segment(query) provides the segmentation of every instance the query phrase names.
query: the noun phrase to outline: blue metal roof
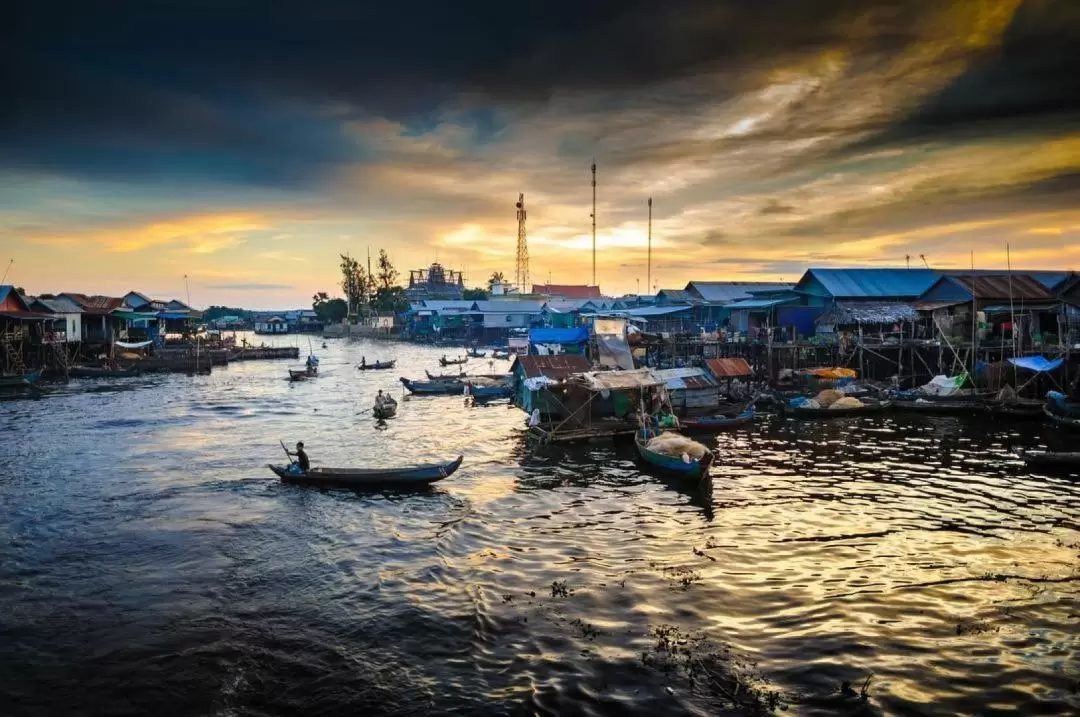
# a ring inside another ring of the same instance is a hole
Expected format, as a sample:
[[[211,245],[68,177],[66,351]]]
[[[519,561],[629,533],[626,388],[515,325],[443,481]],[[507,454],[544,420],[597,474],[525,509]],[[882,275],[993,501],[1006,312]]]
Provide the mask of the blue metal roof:
[[[701,281],[691,281],[684,289],[692,298],[696,295],[706,302],[724,304],[741,299],[750,298],[753,292],[790,290],[792,286],[786,283],[774,282]]]
[[[656,306],[636,307],[620,311],[618,313],[634,317],[639,317],[658,316],[690,312],[693,307],[685,305],[674,305],[672,306]]]
[[[728,305],[727,308],[731,310],[762,309],[769,308],[794,300],[790,297],[782,297],[780,298],[764,298],[746,299],[738,301]]]
[[[814,278],[832,298],[915,298],[926,292],[942,274],[932,269],[842,268],[810,268],[800,280],[796,288],[805,290]]]

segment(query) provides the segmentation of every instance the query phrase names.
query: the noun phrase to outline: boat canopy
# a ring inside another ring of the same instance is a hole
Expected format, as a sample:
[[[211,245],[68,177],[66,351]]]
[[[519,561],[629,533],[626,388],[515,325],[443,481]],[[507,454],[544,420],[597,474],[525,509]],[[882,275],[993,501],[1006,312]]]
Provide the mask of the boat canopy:
[[[1018,367],[1039,373],[1051,372],[1061,367],[1064,363],[1064,358],[1060,358],[1053,360],[1048,360],[1045,356],[1039,355],[1034,356],[1008,358],[1008,362]]]

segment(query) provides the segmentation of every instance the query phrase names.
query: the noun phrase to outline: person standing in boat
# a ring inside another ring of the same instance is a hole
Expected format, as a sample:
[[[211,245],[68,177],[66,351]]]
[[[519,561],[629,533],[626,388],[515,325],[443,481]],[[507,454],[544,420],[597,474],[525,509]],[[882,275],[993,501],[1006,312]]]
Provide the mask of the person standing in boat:
[[[361,365],[360,363],[361,368],[365,368],[366,366],[366,357],[362,355],[361,361]]]
[[[297,464],[302,472],[306,473],[310,467],[310,461],[308,456],[304,450],[304,445],[302,441],[296,444],[296,452],[285,451],[290,456],[295,456],[297,459]]]
[[[384,403],[385,397],[382,390],[379,388],[375,401],[375,405],[380,406]]]

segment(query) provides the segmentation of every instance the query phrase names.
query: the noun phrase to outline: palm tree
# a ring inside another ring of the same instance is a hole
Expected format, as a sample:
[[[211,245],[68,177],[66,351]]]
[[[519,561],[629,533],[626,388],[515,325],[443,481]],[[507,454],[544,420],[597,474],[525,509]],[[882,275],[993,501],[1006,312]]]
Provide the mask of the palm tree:
[[[504,275],[501,271],[497,271],[492,273],[491,277],[489,279],[489,290],[497,283],[501,284],[505,283],[505,279]]]

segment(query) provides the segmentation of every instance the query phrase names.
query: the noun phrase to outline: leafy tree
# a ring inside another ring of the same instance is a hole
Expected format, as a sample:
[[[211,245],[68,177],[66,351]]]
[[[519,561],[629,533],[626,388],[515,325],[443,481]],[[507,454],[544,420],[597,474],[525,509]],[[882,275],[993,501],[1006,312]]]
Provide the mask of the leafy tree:
[[[393,265],[387,253],[384,249],[380,249],[378,257],[378,272],[375,278],[379,289],[389,289],[395,286],[399,275],[399,273]]]
[[[502,271],[493,272],[488,282],[489,290],[497,283],[505,284],[506,283],[504,275]]]
[[[480,300],[485,300],[489,298],[489,292],[483,288],[470,288],[464,290],[462,297],[465,300],[475,301]]]
[[[24,288],[20,286],[16,286],[15,288],[14,286],[14,291],[21,296],[25,297],[26,296],[26,292]]]
[[[339,323],[345,320],[348,314],[348,306],[346,301],[341,298],[334,298],[313,307],[322,323]]]
[[[376,291],[372,306],[379,312],[384,314],[389,313],[397,314],[406,311],[409,307],[409,302],[406,296],[404,288],[397,286],[379,287]]]
[[[203,320],[207,322],[212,322],[227,316],[235,316],[245,320],[250,320],[251,316],[251,312],[241,308],[214,305],[207,308],[203,313]]]
[[[371,280],[366,271],[359,261],[346,254],[342,254],[340,267],[342,274],[341,287],[345,296],[349,313],[355,315],[360,313],[360,309],[368,303],[371,295]]]

